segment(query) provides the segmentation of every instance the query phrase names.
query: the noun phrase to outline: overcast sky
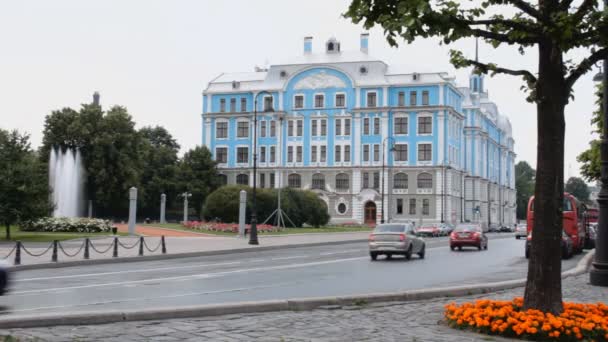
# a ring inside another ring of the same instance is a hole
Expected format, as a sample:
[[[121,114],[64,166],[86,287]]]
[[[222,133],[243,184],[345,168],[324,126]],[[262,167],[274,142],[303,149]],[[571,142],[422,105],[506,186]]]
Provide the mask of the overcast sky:
[[[274,0],[258,1],[245,0],[205,1],[116,0],[92,1],[73,0],[3,1],[0,5],[0,127],[29,132],[34,148],[41,144],[44,117],[52,111],[64,107],[78,108],[80,104],[90,102],[94,91],[100,91],[102,105],[106,108],[115,104],[126,106],[139,127],[147,125],[160,125],[166,127],[182,146],[183,151],[201,143],[201,94],[207,83],[222,72],[253,71],[254,66],[271,64],[302,53],[303,36],[314,36],[313,50],[320,51],[328,38],[335,36],[341,43],[342,50],[357,49],[362,28],[340,17],[349,5],[349,0],[310,0],[302,2]],[[520,90],[521,80],[510,75],[485,79],[491,99],[496,102],[501,113],[508,116],[512,122],[517,160],[527,160],[534,168],[536,162],[536,107],[528,103]],[[448,62],[448,47],[439,45],[438,40],[420,40],[411,45],[403,44],[398,48],[389,47],[378,28],[370,32],[370,54],[390,64],[402,65],[413,71],[446,71],[456,76],[459,85],[466,85],[470,70],[455,70]],[[590,119],[594,104],[592,75],[598,72],[594,71],[580,79],[575,88],[575,98],[566,108],[566,155],[565,176],[577,176],[580,171],[575,157],[586,148],[591,137]],[[537,70],[536,53],[532,50],[522,57],[511,47],[496,49],[482,43],[480,47],[480,61],[491,61],[505,67]],[[469,57],[474,57],[474,40],[467,40],[453,46],[464,50]]]

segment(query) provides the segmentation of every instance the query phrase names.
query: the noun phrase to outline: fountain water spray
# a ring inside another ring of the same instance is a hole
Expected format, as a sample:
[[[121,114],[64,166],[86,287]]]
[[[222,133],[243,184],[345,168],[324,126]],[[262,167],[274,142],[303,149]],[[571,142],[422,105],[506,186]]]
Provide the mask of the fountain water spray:
[[[50,154],[49,171],[49,181],[52,192],[52,199],[55,206],[53,217],[81,217],[84,213],[84,170],[80,152],[76,149],[68,149],[64,150],[55,148],[51,150]]]

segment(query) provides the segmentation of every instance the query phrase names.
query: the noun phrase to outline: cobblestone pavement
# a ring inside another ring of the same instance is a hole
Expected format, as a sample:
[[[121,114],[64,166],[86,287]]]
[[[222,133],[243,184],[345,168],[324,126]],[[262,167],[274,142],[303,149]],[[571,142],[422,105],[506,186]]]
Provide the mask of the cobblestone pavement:
[[[83,326],[61,326],[48,328],[18,329],[7,331],[0,331],[0,336],[11,335],[21,341],[269,341],[324,341],[391,341],[410,342],[435,341],[439,342],[472,341],[512,341],[504,338],[487,336],[451,329],[441,323],[444,304],[454,301],[459,302],[472,300],[482,296],[471,296],[455,299],[442,299],[404,303],[383,303],[349,307],[328,307],[314,311],[232,315],[215,317],[119,323],[115,324]],[[563,284],[565,301],[586,302],[606,301],[606,288],[593,287],[588,284],[588,273],[583,275],[566,279]],[[497,299],[506,299],[523,295],[523,287],[488,295],[487,297]]]

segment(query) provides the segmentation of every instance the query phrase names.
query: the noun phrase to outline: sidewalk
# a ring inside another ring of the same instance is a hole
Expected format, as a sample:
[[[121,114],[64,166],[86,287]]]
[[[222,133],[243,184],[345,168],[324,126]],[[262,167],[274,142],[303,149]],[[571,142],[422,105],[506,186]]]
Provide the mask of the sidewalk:
[[[258,246],[248,244],[248,238],[229,237],[212,235],[206,236],[170,236],[165,238],[167,251],[167,257],[174,257],[179,254],[192,254],[208,252],[227,253],[234,251],[253,250],[257,248],[300,246],[305,245],[324,244],[367,241],[369,232],[353,232],[351,233],[330,233],[260,236]],[[83,261],[83,238],[60,242],[63,249],[58,251],[58,263],[69,261]],[[114,237],[102,237],[90,240],[97,251],[90,249],[90,260],[113,259],[112,254]],[[121,244],[118,251],[118,255],[121,260],[129,259],[135,261],[138,257],[139,247],[138,243],[139,237],[121,236],[119,240]],[[52,250],[48,250],[42,257],[34,257],[22,250],[21,265],[43,264],[51,262]],[[161,256],[161,251],[158,247],[160,243],[160,236],[149,236],[145,238],[147,248],[144,248],[144,256],[154,255]],[[40,254],[49,248],[50,243],[24,243],[25,248],[32,254]],[[0,250],[0,258],[3,258],[10,253],[15,245],[1,245]],[[15,256],[14,251],[7,260],[12,264]],[[156,251],[151,253],[148,249]],[[72,257],[66,255],[71,255],[77,254]]]
[[[77,326],[61,326],[46,328],[15,329],[6,331],[0,330],[0,336],[11,335],[23,341],[100,341],[285,341],[412,341],[423,342],[484,341],[523,341],[471,333],[449,328],[442,323],[444,307],[447,303],[469,301],[479,298],[510,299],[516,296],[523,296],[523,287],[510,290],[484,295],[447,299],[441,299],[404,303],[395,302],[346,307],[331,306],[320,310],[296,312],[290,311],[275,312],[260,314],[245,314],[198,318],[117,323],[101,325]],[[563,279],[563,292],[565,301],[592,303],[606,301],[606,289],[588,285],[589,273]]]

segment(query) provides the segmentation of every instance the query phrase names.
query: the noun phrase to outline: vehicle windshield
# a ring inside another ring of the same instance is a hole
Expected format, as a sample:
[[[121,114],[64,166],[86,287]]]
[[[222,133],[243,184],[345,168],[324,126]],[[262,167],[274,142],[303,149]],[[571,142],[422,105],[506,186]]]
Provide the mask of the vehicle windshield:
[[[406,225],[396,224],[381,224],[375,228],[374,232],[385,233],[392,232],[396,233],[400,233],[406,231]]]
[[[455,231],[458,232],[467,232],[476,231],[480,231],[480,228],[477,226],[471,225],[467,225],[469,226],[460,226],[456,227]]]

